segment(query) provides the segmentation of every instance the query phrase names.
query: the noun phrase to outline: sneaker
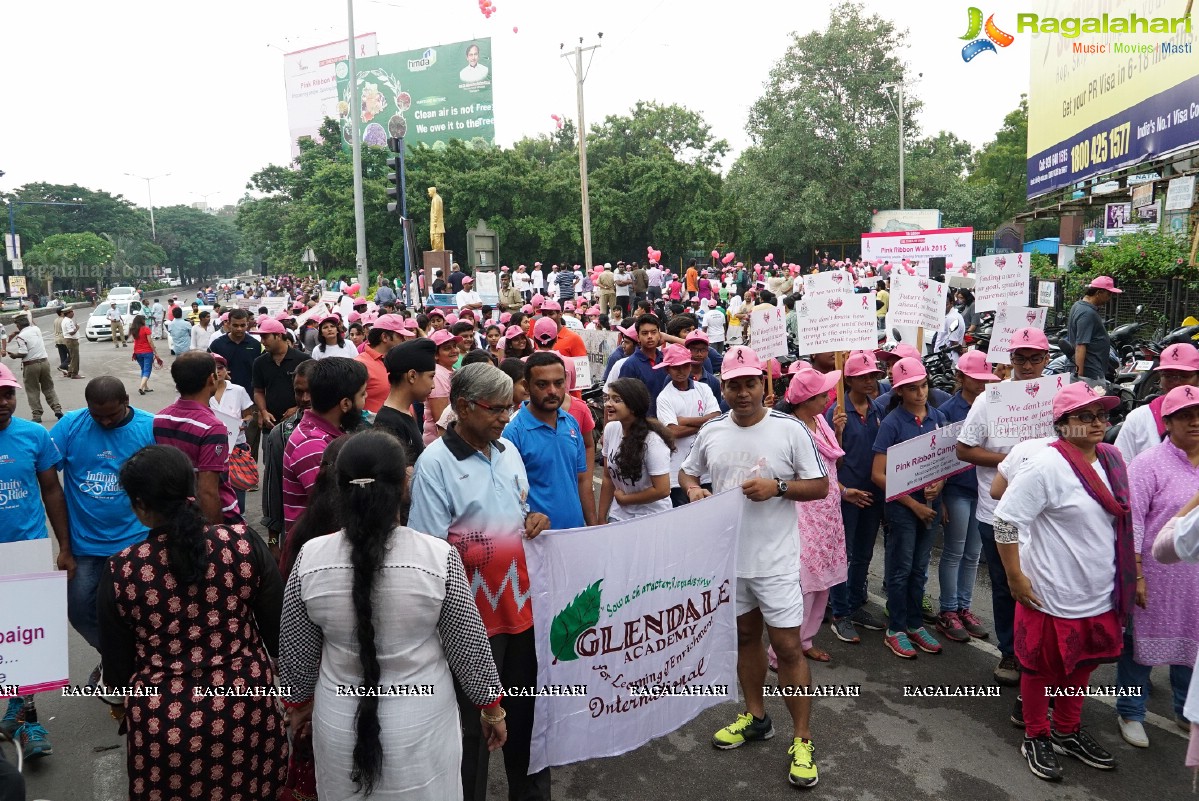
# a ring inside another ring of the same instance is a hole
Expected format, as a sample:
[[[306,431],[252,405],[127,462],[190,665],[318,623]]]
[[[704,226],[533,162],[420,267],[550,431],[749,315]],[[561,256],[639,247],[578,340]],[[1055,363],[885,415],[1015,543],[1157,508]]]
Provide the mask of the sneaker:
[[[962,609],[958,611],[958,617],[963,627],[971,637],[980,638],[985,638],[989,637],[989,630],[985,627],[980,619],[969,609]]]
[[[6,711],[2,719],[0,719],[0,731],[10,738],[14,737],[17,730],[23,725],[24,700],[19,697],[9,698]]]
[[[788,753],[792,756],[788,778],[789,783],[797,787],[810,788],[818,784],[818,771],[813,758],[814,747],[810,739],[806,741],[796,737]]]
[[[1148,748],[1150,743],[1142,722],[1138,721],[1128,721],[1119,716],[1117,718],[1121,736],[1126,742],[1135,747],[1142,748]]]
[[[1078,732],[1070,734],[1061,734],[1055,731],[1051,731],[1051,739],[1054,750],[1060,754],[1073,756],[1088,765],[1101,770],[1110,770],[1116,768],[1116,759],[1084,730],[1080,728]]]
[[[17,736],[23,751],[23,757],[26,761],[47,756],[53,754],[53,748],[48,738],[48,734],[44,727],[38,723],[25,723],[17,731]]]
[[[1010,717],[1011,723],[1016,727],[1021,729],[1025,728],[1025,723],[1023,714],[1022,695],[1018,695],[1013,707]]]
[[[861,607],[850,616],[850,620],[855,626],[874,631],[883,631],[886,627],[883,622],[864,607]]]
[[[765,740],[771,739],[775,734],[771,720],[768,714],[761,719],[757,719],[747,712],[739,715],[734,723],[718,731],[714,736],[712,742],[713,746],[722,750],[727,750],[737,748],[750,741]]]
[[[921,608],[922,619],[927,623],[934,624],[938,621],[938,612],[930,595],[925,594],[922,599]]]
[[[841,617],[843,618],[836,618],[830,626],[830,628],[836,637],[843,642],[850,643],[860,643],[860,638],[853,624],[849,618]]]
[[[950,611],[940,613],[935,629],[949,639],[955,642],[965,642],[969,640],[970,636],[964,627],[956,612]]]
[[[917,653],[909,639],[907,632],[901,631],[897,632],[887,629],[884,639],[884,644],[894,653],[899,657],[907,659],[916,658]]]
[[[938,641],[931,635],[925,627],[907,631],[911,641],[919,648],[927,653],[934,654],[938,654],[942,652],[942,647]]]
[[[1054,751],[1053,743],[1049,737],[1029,738],[1025,737],[1021,749],[1021,754],[1026,758],[1030,771],[1039,778],[1049,781],[1062,781],[1062,772]]]
[[[1004,686],[1018,686],[1020,681],[1020,675],[1018,663],[1013,655],[1004,655],[999,662],[993,673],[994,678],[997,683]]]

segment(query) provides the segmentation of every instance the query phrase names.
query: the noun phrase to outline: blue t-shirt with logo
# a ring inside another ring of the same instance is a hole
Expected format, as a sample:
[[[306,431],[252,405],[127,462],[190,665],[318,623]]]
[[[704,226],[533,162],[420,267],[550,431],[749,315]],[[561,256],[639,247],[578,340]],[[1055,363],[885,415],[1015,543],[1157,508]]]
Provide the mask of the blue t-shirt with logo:
[[[14,417],[6,428],[0,431],[0,521],[0,542],[15,542],[48,537],[45,508],[37,475],[60,464],[61,456],[49,434],[40,424]]]
[[[135,408],[127,422],[113,429],[106,429],[98,425],[85,408],[70,412],[55,425],[50,435],[62,456],[60,467],[71,525],[72,549],[75,555],[109,557],[145,539],[147,528],[138,521],[118,480],[120,469],[126,460],[145,445],[154,445],[153,414]]]

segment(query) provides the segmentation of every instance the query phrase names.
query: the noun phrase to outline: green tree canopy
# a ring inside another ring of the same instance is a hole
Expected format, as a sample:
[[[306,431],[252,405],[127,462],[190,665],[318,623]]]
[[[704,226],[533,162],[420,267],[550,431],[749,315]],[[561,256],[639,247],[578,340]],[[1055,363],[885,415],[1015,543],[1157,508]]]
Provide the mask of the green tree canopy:
[[[115,251],[113,244],[108,240],[91,232],[56,234],[47,237],[34,247],[27,251],[25,259],[31,266],[100,266],[110,262]]]

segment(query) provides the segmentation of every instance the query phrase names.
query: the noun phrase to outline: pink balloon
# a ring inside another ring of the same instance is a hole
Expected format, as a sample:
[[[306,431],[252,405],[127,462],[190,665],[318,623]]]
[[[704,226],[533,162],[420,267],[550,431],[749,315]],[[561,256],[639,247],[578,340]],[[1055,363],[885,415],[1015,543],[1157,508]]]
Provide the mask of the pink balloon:
[[[769,262],[773,262],[774,257],[772,253],[768,253],[765,258],[765,261]]]
[[[711,253],[711,258],[715,260],[715,259],[719,259],[720,255],[718,251],[714,249]]]
[[[724,256],[722,260],[721,260],[723,264],[727,265],[731,263],[735,257],[734,253],[730,252]]]
[[[352,284],[348,289],[347,294],[351,296],[355,296],[360,292],[361,288],[360,284]]]
[[[518,27],[514,26],[512,30],[514,34],[518,33]]]
[[[648,254],[652,254],[653,252],[653,247],[651,246],[647,246],[647,252]]]

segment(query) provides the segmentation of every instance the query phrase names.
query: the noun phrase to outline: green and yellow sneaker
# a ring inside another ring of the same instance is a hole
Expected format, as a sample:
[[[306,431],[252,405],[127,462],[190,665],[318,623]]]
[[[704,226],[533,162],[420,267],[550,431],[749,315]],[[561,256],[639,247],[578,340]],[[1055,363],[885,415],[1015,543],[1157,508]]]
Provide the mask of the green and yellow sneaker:
[[[737,748],[750,741],[765,740],[772,738],[775,734],[771,720],[768,714],[761,719],[757,719],[751,714],[747,712],[739,715],[734,723],[720,730],[714,735],[712,743],[715,748],[726,750]]]
[[[789,772],[788,780],[790,784],[802,788],[810,788],[816,785],[818,781],[818,770],[813,758],[814,746],[811,740],[804,740],[796,737],[788,753],[792,756]]]

